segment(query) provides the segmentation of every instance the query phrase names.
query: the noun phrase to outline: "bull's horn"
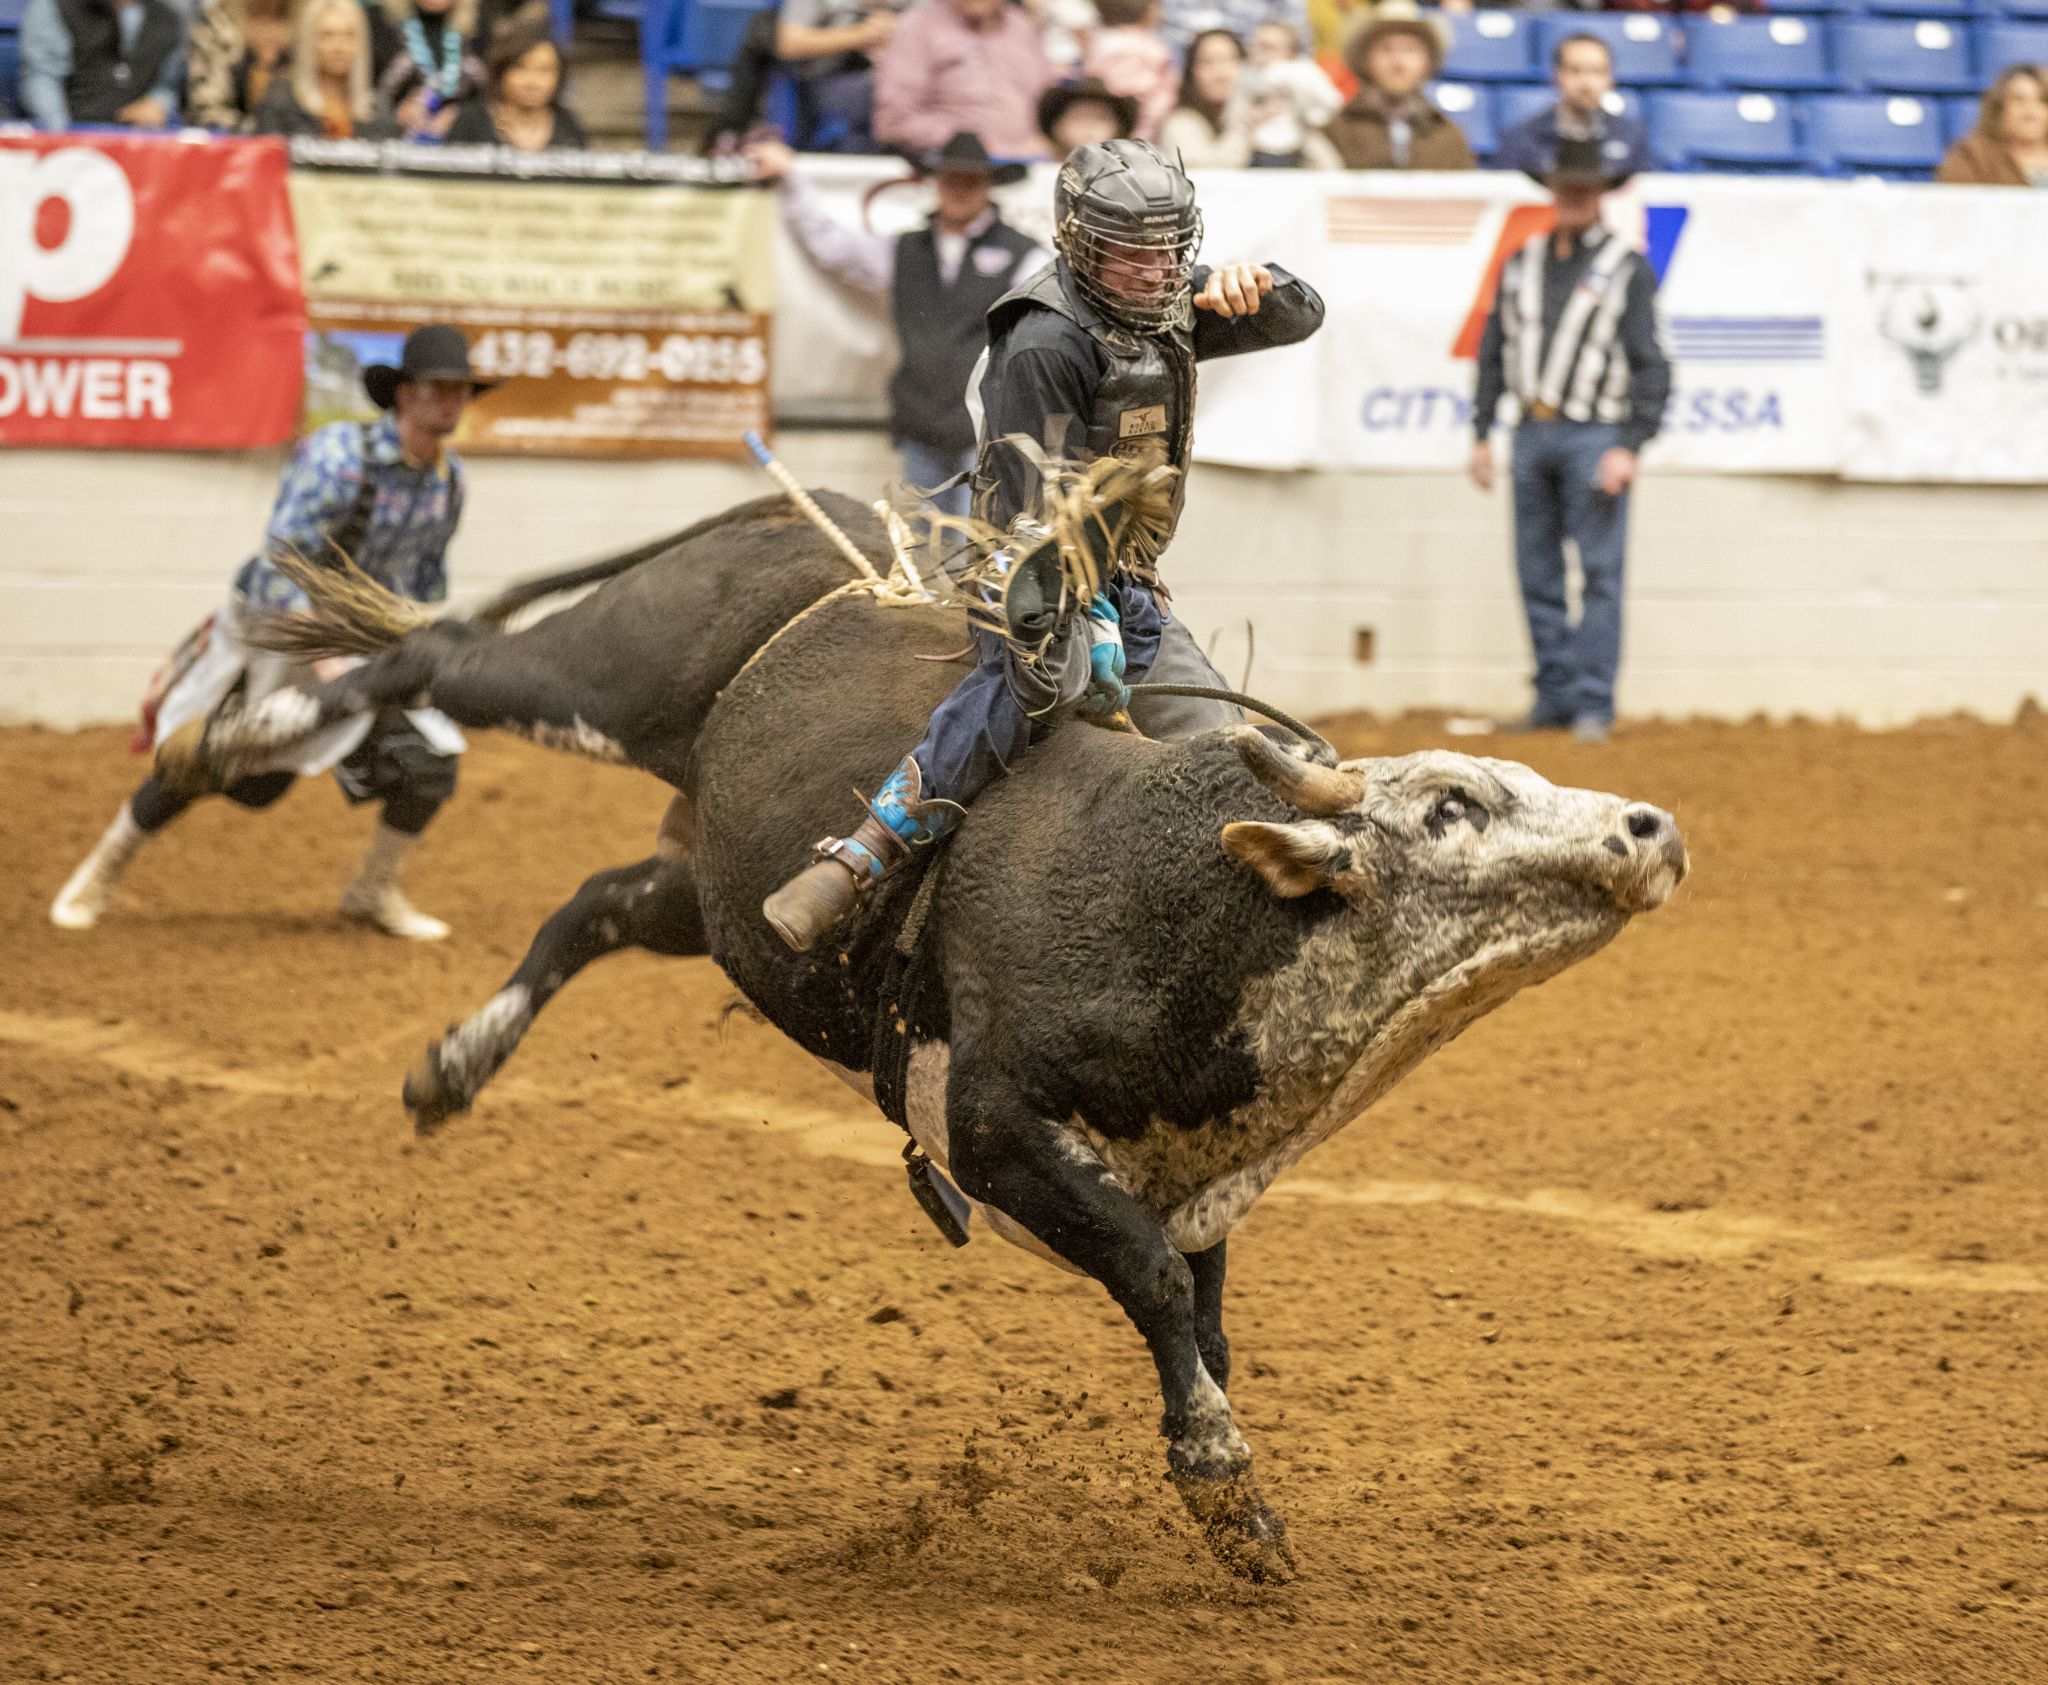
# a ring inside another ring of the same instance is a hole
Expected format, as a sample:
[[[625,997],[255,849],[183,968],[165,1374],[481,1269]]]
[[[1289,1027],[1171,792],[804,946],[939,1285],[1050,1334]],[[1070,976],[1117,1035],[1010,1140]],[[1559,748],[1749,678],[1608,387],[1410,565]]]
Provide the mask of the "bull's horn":
[[[1326,768],[1287,754],[1256,728],[1241,726],[1236,735],[1236,748],[1247,769],[1265,786],[1291,804],[1307,812],[1327,816],[1356,809],[1363,799],[1365,784],[1363,771],[1355,768]]]

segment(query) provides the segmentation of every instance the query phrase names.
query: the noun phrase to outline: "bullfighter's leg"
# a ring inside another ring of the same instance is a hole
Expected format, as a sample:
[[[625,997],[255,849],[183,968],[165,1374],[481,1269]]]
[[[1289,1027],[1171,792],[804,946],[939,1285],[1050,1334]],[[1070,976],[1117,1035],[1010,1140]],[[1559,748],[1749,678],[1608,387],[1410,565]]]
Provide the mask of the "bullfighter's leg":
[[[674,958],[708,953],[694,875],[685,859],[659,853],[639,863],[596,874],[545,923],[517,971],[487,1003],[429,1047],[407,1076],[402,1096],[420,1134],[433,1134],[451,1117],[469,1109],[478,1093],[510,1057],[544,1006],[583,966],[625,948],[639,947]]]
[[[1282,1520],[1264,1503],[1251,1476],[1251,1452],[1237,1429],[1221,1383],[1204,1358],[1200,1305],[1213,1297],[1220,1345],[1221,1251],[1201,1269],[1205,1291],[1197,1293],[1197,1271],[1089,1148],[1059,1126],[1033,1114],[1005,1081],[977,1076],[956,1063],[948,1082],[948,1164],[962,1191],[1012,1217],[1059,1255],[1102,1283],[1146,1340],[1157,1366],[1165,1406],[1161,1425],[1174,1484],[1213,1552],[1226,1566],[1255,1580],[1285,1580],[1294,1570]]]

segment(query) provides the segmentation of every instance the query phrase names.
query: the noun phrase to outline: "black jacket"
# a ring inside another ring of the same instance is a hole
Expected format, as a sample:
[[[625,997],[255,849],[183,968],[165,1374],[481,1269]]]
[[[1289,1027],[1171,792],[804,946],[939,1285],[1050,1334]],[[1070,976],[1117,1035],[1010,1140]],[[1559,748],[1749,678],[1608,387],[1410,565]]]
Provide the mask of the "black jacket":
[[[178,12],[161,0],[142,0],[143,16],[135,40],[125,53],[122,48],[117,7],[108,0],[58,0],[59,19],[72,40],[72,68],[65,80],[65,100],[73,124],[107,124],[115,122],[120,109],[152,92],[165,63],[183,42],[184,24]]]

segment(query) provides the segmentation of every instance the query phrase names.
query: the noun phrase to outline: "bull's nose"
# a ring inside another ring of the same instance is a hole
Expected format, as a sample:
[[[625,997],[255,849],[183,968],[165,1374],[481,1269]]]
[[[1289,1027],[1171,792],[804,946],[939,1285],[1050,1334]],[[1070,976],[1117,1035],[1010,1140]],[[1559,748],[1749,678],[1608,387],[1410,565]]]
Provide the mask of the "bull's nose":
[[[1656,849],[1674,875],[1674,883],[1683,879],[1688,868],[1687,852],[1675,819],[1668,812],[1647,804],[1633,804],[1624,811],[1624,824],[1629,835],[1642,849]]]

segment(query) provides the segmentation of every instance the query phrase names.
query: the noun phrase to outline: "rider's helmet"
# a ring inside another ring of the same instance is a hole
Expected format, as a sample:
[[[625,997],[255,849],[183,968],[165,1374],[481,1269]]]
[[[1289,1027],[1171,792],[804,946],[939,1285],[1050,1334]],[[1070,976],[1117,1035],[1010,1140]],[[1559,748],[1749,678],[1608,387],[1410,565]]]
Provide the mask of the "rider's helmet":
[[[1146,333],[1186,323],[1191,309],[1190,277],[1202,227],[1189,177],[1146,142],[1116,139],[1077,148],[1060,167],[1054,190],[1055,242],[1082,293],[1096,309],[1117,323]]]

